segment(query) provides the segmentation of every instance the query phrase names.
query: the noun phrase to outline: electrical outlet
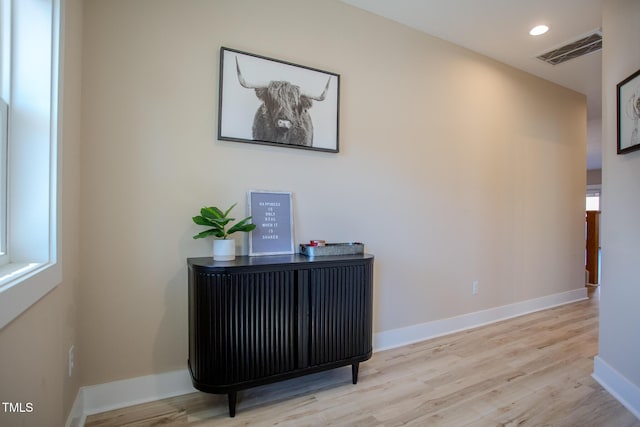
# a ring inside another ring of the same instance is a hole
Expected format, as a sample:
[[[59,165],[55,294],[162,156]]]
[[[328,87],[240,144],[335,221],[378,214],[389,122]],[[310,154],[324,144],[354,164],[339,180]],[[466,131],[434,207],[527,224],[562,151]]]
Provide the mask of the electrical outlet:
[[[71,377],[73,372],[74,364],[74,345],[73,345],[69,348],[68,355],[68,376]]]
[[[480,281],[476,280],[472,282],[472,295],[477,295],[479,290],[479,282]]]

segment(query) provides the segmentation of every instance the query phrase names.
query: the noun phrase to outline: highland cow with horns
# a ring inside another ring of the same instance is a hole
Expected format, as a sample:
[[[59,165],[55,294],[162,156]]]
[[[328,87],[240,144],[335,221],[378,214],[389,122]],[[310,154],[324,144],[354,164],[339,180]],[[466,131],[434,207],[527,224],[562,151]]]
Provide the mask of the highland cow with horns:
[[[272,81],[266,86],[259,86],[248,84],[243,77],[236,57],[237,76],[241,86],[248,89],[254,89],[257,96],[262,102],[255,115],[252,128],[254,140],[264,141],[311,147],[313,143],[313,124],[308,109],[312,107],[312,100],[320,102],[324,100],[330,84],[330,77],[321,96],[312,96],[301,92],[299,87],[286,81]]]

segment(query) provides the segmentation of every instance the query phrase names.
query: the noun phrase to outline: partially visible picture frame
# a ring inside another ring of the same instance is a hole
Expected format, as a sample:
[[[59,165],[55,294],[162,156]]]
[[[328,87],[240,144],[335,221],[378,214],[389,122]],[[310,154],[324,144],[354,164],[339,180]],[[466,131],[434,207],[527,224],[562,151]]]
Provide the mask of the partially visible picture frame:
[[[617,154],[624,154],[635,151],[640,149],[640,132],[639,128],[640,116],[640,69],[617,85],[617,126],[618,130],[617,141]]]
[[[287,254],[294,254],[293,214],[292,192],[282,192],[251,190],[247,194],[248,200],[249,213],[252,217],[252,222],[257,227],[249,234],[249,256]]]
[[[338,153],[339,149],[339,96],[340,76],[337,74],[233,49],[221,47],[220,54],[220,69],[218,123],[218,140],[242,142]]]

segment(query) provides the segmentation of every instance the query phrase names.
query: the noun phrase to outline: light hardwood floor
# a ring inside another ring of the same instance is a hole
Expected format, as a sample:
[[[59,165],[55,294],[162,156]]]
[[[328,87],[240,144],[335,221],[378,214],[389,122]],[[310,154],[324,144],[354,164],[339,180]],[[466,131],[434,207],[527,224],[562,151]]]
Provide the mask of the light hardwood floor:
[[[394,426],[585,426],[640,427],[640,422],[591,378],[594,357],[598,352],[598,294],[589,300],[542,311],[491,325],[374,354],[371,360],[361,364],[358,385],[351,385],[351,369],[347,367],[239,392],[236,418],[228,418],[226,395],[195,393],[95,415],[88,417],[85,426],[141,426],[164,425],[187,426]]]

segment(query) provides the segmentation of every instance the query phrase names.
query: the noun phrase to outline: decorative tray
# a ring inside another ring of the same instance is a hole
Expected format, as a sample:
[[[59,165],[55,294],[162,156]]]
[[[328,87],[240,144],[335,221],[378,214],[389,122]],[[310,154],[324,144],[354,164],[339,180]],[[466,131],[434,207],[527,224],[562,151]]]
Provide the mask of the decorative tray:
[[[363,254],[364,252],[364,244],[357,242],[349,242],[347,243],[328,243],[323,246],[315,246],[308,244],[300,244],[300,254],[311,257],[316,256],[342,255]]]

